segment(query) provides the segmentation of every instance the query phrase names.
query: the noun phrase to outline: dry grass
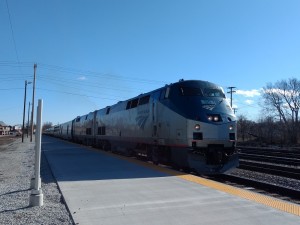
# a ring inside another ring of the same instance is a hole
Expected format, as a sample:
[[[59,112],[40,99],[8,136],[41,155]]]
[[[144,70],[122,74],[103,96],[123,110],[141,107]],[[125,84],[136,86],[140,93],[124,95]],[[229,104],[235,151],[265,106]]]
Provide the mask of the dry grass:
[[[22,137],[18,137],[6,135],[4,136],[5,135],[1,136],[0,137],[0,148],[5,145],[9,144]]]

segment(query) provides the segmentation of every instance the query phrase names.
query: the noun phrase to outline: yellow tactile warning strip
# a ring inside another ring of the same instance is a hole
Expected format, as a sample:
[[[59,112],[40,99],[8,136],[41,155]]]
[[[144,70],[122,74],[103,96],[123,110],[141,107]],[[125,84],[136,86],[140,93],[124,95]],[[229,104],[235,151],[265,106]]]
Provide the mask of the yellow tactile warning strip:
[[[265,195],[253,192],[239,188],[224,184],[214,181],[193,175],[184,173],[166,168],[161,166],[157,166],[146,162],[141,161],[131,158],[118,155],[112,153],[104,152],[113,156],[144,166],[151,168],[170,175],[178,177],[185,180],[193,182],[199,184],[227,193],[246,199],[277,209],[299,216],[300,216],[300,205],[295,204],[291,203]]]

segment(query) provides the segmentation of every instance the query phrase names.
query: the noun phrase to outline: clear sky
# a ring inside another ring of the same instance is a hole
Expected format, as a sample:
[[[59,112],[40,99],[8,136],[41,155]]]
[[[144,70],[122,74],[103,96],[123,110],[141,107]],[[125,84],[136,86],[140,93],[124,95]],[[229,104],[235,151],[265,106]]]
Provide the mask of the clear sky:
[[[25,80],[33,81],[33,65],[37,62],[35,106],[39,98],[44,100],[43,120],[54,124],[68,121],[78,116],[152,90],[177,81],[182,78],[186,80],[193,79],[210,81],[223,87],[226,92],[229,86],[238,87],[233,99],[233,104],[237,111],[236,115],[244,115],[256,121],[260,114],[260,89],[270,82],[274,83],[279,80],[293,77],[300,78],[300,0],[293,0],[143,0],[53,0],[49,1],[33,0],[0,0],[0,117],[0,121],[13,125],[22,123]],[[28,84],[27,89],[26,118],[28,103],[32,101],[32,84]]]

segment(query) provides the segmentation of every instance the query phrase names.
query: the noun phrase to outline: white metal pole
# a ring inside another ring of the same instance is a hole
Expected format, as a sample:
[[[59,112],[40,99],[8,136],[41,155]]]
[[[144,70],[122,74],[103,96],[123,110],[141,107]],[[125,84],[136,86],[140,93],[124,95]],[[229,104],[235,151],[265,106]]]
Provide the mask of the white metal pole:
[[[36,160],[35,173],[35,177],[40,178],[40,169],[41,151],[41,117],[42,117],[41,113],[42,101],[40,100],[38,101],[37,114],[37,122],[35,139],[36,147]],[[35,189],[38,190],[41,188],[41,184],[40,179],[36,179],[35,182]]]
[[[30,206],[42,206],[43,204],[43,194],[41,188],[40,168],[41,158],[41,144],[42,124],[42,110],[43,102],[40,98],[38,102],[37,113],[36,136],[35,137],[35,172],[34,189],[32,189],[30,199]]]

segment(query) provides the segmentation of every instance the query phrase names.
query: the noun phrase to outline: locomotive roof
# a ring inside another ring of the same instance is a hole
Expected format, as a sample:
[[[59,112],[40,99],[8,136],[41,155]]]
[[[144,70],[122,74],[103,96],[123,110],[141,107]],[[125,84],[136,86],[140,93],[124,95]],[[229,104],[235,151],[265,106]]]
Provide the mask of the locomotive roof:
[[[164,89],[165,87],[169,87],[183,85],[187,87],[189,86],[191,87],[195,87],[208,88],[206,87],[215,88],[219,88],[221,87],[211,82],[200,80],[184,80],[182,79],[177,82],[168,84],[167,84],[164,86],[154,90],[144,93],[141,94],[125,100],[124,101],[120,101],[112,105],[104,107],[96,111],[103,110],[107,110],[105,109],[115,107],[118,105],[124,104],[129,101],[134,99],[139,98],[144,96],[149,95],[154,92]]]
[[[157,91],[169,86],[169,87],[182,85],[183,84],[185,86],[195,87],[199,87],[199,86],[203,88],[208,87],[215,88],[219,88],[221,87],[213,83],[207,81],[199,80],[184,80],[182,79],[177,82],[169,84],[167,84],[163,87],[156,89],[145,94],[148,94]]]

